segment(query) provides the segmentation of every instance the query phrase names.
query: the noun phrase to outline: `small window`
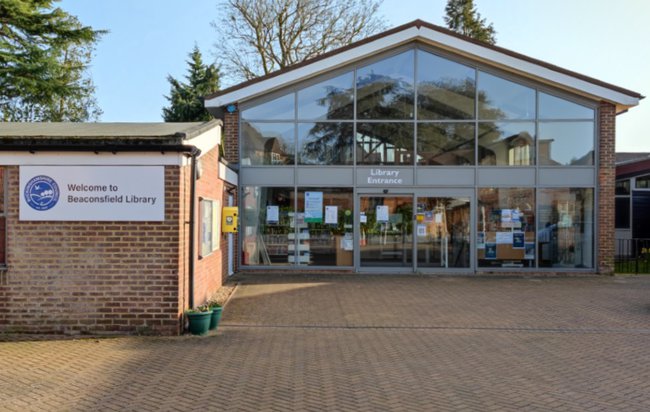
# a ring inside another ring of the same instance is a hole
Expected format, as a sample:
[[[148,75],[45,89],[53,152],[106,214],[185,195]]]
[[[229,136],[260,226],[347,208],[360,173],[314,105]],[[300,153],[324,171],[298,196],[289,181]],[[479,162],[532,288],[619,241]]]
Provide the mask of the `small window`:
[[[650,174],[645,176],[638,177],[634,180],[636,180],[635,187],[637,189],[650,189]]]
[[[200,257],[202,258],[208,256],[214,251],[219,249],[221,216],[220,201],[216,200],[202,199],[200,201],[200,236],[201,242]]]
[[[594,165],[594,122],[584,122],[586,121],[566,122],[541,122],[539,125],[539,161],[541,165],[560,166],[578,166]]]
[[[291,93],[252,107],[244,110],[241,113],[241,118],[249,120],[295,120],[295,93]]]
[[[475,69],[426,52],[418,52],[418,81],[417,85],[418,119],[475,119]]]
[[[615,200],[615,229],[630,229],[630,197],[617,197]]]
[[[616,181],[616,185],[615,192],[616,195],[629,195],[630,193],[630,181],[631,180],[627,179],[626,180],[622,180]]]
[[[349,72],[339,76],[299,90],[297,94],[298,98],[298,120],[344,120],[353,118],[354,82],[353,72]]]
[[[479,72],[478,84],[479,114],[479,119],[490,120],[523,119],[535,119],[535,90],[517,83],[483,72]]]
[[[590,108],[544,93],[539,93],[539,115],[540,119],[594,119],[594,110]]]
[[[359,119],[414,119],[414,50],[409,51],[382,60],[361,68],[357,72],[357,113]]]

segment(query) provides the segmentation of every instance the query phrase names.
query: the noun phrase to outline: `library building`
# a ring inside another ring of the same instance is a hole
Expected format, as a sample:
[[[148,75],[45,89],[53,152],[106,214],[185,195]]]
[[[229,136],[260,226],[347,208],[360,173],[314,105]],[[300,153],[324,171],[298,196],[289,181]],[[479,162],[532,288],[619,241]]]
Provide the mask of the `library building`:
[[[225,156],[231,164],[237,164],[239,217],[237,264],[240,270],[338,270],[352,272],[493,274],[497,273],[612,273],[614,256],[615,148],[615,117],[638,105],[643,95],[500,47],[485,44],[434,25],[418,20],[206,97],[205,106],[223,122]]]

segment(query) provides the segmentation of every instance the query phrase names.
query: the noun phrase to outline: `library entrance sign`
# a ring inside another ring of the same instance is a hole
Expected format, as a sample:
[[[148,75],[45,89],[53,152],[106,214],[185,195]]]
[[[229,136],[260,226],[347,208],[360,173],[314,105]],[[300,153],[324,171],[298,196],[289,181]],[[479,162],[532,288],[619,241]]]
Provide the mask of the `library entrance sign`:
[[[164,167],[160,166],[20,166],[20,220],[25,221],[163,221],[165,208],[164,195]]]

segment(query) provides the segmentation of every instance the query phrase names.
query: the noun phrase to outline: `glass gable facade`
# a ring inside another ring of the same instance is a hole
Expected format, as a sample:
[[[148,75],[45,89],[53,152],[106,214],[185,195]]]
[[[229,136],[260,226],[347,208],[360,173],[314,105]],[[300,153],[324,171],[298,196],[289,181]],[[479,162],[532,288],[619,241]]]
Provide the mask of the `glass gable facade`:
[[[383,246],[380,233],[391,233],[393,241],[408,234],[410,247],[399,246],[404,260],[393,259],[390,266],[403,264],[414,270],[438,268],[438,262],[447,262],[445,267],[477,270],[500,268],[594,268],[594,246],[596,126],[596,105],[422,46],[408,47],[324,76],[270,97],[243,104],[240,116],[240,163],[247,177],[259,172],[283,178],[267,182],[260,178],[242,179],[242,205],[246,209],[242,221],[242,264],[252,266],[338,266],[358,269],[367,265],[366,256],[380,269]],[[264,250],[267,244],[286,243],[286,252],[295,251],[292,259]],[[585,169],[587,178],[561,180],[562,171]],[[467,264],[451,266],[451,258],[432,255],[445,250]],[[467,227],[462,232],[452,225],[441,231],[438,219]],[[400,221],[416,219],[407,231],[396,223],[398,213]],[[384,208],[390,211],[387,221],[376,220]],[[447,216],[444,204],[454,205],[455,214]],[[318,240],[316,248],[300,236]],[[374,237],[371,251],[367,237],[371,231]],[[411,205],[411,217],[404,213],[405,205]],[[540,237],[551,226],[555,234]],[[316,213],[317,219],[309,222],[308,214]],[[372,227],[364,220],[373,215]],[[542,238],[550,244],[541,249]],[[282,202],[273,200],[280,192]],[[434,245],[428,250],[424,240]],[[386,193],[397,193],[393,200]],[[274,219],[268,220],[268,209]]]

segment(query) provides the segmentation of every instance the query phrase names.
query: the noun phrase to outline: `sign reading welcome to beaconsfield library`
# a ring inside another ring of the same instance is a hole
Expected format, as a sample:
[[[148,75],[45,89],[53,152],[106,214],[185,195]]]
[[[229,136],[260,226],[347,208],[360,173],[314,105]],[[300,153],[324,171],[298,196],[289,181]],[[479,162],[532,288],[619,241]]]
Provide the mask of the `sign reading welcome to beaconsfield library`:
[[[164,189],[164,167],[160,166],[20,166],[20,204],[19,219],[25,221],[163,221],[165,208]]]

